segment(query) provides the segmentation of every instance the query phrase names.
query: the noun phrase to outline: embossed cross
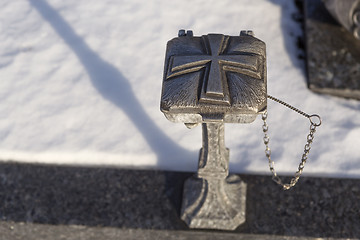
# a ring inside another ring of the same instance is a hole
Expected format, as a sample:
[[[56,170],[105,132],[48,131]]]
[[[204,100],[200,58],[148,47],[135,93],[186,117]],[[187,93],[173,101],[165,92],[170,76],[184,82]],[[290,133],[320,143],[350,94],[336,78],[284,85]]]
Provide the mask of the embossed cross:
[[[173,77],[198,71],[205,69],[202,81],[199,83],[202,84],[201,91],[199,98],[199,102],[206,103],[221,104],[230,105],[230,100],[228,84],[226,72],[233,72],[247,75],[259,79],[261,78],[260,73],[258,70],[259,65],[258,58],[250,54],[246,54],[239,52],[235,54],[227,53],[225,52],[227,48],[229,40],[229,36],[225,36],[220,34],[210,34],[201,37],[202,38],[206,51],[206,55],[191,55],[171,56],[166,78],[167,80]]]

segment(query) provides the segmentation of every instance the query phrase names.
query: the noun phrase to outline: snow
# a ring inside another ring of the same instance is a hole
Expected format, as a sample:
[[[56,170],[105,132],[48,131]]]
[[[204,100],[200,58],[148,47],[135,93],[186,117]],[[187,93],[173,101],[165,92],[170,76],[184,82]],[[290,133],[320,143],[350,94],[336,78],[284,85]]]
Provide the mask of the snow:
[[[300,35],[300,26],[290,18],[297,11],[292,1],[284,0],[266,0],[218,1],[211,0],[175,1],[156,0],[150,1],[81,0],[73,1],[49,0],[16,0],[12,1],[0,1],[0,119],[0,161],[34,162],[38,163],[149,168],[186,171],[196,171],[198,155],[201,144],[201,127],[189,130],[184,125],[169,122],[159,110],[162,76],[166,42],[176,36],[179,29],[193,29],[195,36],[210,33],[221,33],[229,35],[238,35],[240,30],[252,29],[258,38],[267,43],[268,93],[285,101],[311,114],[316,113],[322,116],[323,124],[316,132],[314,144],[304,171],[309,176],[360,177],[360,154],[358,149],[360,132],[360,102],[315,94],[307,89],[303,63],[297,57],[296,36]],[[299,163],[309,129],[309,120],[269,100],[268,109],[269,113],[270,143],[278,172],[292,175]],[[226,124],[226,144],[230,149],[230,172],[268,174],[268,167],[264,152],[261,117],[251,124]]]

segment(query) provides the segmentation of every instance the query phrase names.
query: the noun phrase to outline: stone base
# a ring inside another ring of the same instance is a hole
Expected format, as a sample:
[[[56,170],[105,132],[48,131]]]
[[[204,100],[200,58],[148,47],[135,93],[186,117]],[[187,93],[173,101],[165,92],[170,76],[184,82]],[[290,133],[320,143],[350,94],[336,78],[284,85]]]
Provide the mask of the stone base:
[[[186,180],[184,187],[183,202],[181,212],[181,217],[183,221],[185,221],[190,228],[196,228],[230,230],[234,230],[241,224],[245,222],[246,194],[246,184],[236,175],[231,175],[226,180],[210,178],[209,179],[193,177]]]
[[[303,176],[297,186],[288,191],[284,191],[272,181],[270,175],[239,175],[246,184],[246,221],[233,231],[221,231],[190,229],[180,218],[184,181],[192,177],[194,173],[95,167],[23,164],[1,162],[0,170],[0,239],[13,240],[24,239],[29,240],[56,239],[79,240],[91,239],[122,240],[163,240],[188,240],[192,239],[201,240],[213,239],[230,240],[320,239],[360,239],[360,179],[343,179],[311,177]]]
[[[333,95],[348,98],[352,98],[360,100],[360,40],[358,40],[349,32],[334,20],[321,0],[306,0],[304,9],[305,15],[305,26],[308,84],[309,88],[315,92]]]

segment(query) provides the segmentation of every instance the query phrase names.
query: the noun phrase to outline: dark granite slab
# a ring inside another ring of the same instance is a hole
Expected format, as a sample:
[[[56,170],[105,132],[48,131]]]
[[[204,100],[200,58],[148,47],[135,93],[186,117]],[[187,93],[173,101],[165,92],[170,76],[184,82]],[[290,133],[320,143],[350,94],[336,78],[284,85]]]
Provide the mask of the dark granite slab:
[[[316,92],[349,98],[360,99],[360,41],[355,39],[352,34],[335,21],[325,7],[321,0],[305,0],[304,12],[305,16],[306,53],[307,57],[308,85],[310,89]]]
[[[63,229],[65,235],[69,236],[73,228],[77,229],[74,234],[80,234],[84,228],[83,234],[100,234],[104,231],[127,232],[135,231],[162,235],[187,233],[181,239],[191,239],[191,234],[200,232],[208,236],[219,236],[213,239],[232,239],[230,233],[240,236],[260,235],[264,240],[271,235],[278,235],[280,240],[286,237],[300,237],[313,238],[318,237],[351,238],[360,238],[360,179],[307,178],[301,178],[297,186],[289,191],[284,191],[272,181],[270,176],[248,175],[240,175],[247,184],[247,197],[246,222],[234,231],[227,231],[191,230],[179,219],[183,182],[193,173],[105,168],[74,167],[9,163],[0,163],[0,170],[0,240],[22,239],[16,235],[16,229],[22,229],[29,234],[51,234],[50,229]],[[34,226],[40,229],[38,232],[30,231]],[[38,239],[30,236],[26,239]],[[13,230],[8,226],[14,226]],[[62,239],[73,239],[68,237]]]
[[[139,229],[128,229],[105,227],[73,226],[75,225],[52,225],[28,223],[0,222],[0,239],[13,240],[13,239],[40,240],[120,240],[187,240],[210,240],[214,239],[219,240],[299,240],[318,240],[321,238],[283,236],[269,235],[245,234],[238,233],[218,232],[194,231],[157,230]]]

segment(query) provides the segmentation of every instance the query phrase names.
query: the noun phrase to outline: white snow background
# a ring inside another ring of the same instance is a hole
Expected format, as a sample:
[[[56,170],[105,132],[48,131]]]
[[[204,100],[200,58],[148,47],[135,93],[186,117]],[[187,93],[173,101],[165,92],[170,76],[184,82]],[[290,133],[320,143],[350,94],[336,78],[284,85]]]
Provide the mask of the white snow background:
[[[149,168],[186,171],[196,171],[199,150],[201,146],[201,127],[189,130],[184,125],[169,122],[159,110],[164,58],[167,41],[177,36],[178,29],[192,29],[197,36],[213,33],[236,35],[242,30],[252,29],[256,36],[267,44],[268,83],[268,93],[298,107],[309,114],[317,113],[322,116],[323,124],[316,132],[313,146],[304,173],[313,176],[360,177],[360,121],[359,116],[360,102],[315,94],[307,89],[303,62],[297,59],[296,36],[300,35],[300,27],[291,17],[297,10],[293,2],[288,0],[201,0],[183,1],[153,0],[149,1],[133,0],[81,0],[73,1],[51,0],[0,0],[0,161],[9,161],[80,165]],[[309,129],[309,120],[269,100],[268,107],[269,115],[270,143],[278,172],[293,175],[298,166]],[[269,173],[268,164],[264,154],[262,123],[260,116],[253,124],[225,124],[226,145],[230,148],[230,171],[238,173]]]

